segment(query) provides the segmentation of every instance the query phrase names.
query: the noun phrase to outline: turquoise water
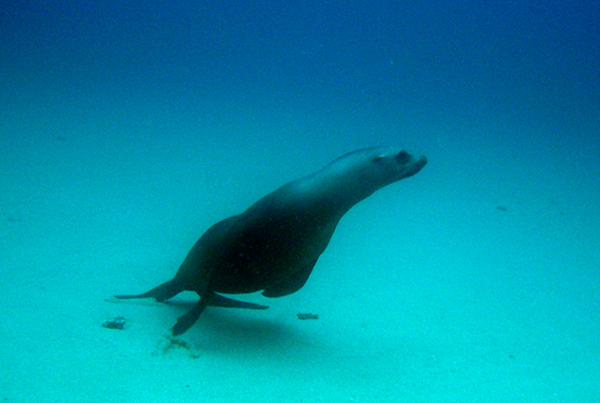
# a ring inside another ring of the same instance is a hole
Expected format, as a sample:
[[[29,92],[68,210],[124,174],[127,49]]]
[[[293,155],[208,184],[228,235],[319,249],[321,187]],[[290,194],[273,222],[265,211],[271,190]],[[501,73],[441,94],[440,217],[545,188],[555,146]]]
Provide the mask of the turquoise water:
[[[589,2],[365,2],[265,2],[135,2],[19,2],[0,9],[0,255],[2,332],[0,398],[15,402],[271,401],[282,402],[356,401],[361,402],[595,402],[600,400],[600,186],[600,55],[599,6]],[[179,344],[167,344],[163,335],[197,298],[184,293],[168,305],[145,301],[118,303],[104,301],[114,294],[142,292],[171,278],[198,237],[215,222],[238,213],[279,186],[309,174],[350,150],[388,144],[428,158],[429,164],[416,176],[382,189],[347,213],[305,287],[291,296],[275,299],[250,294],[245,300],[271,306],[267,312],[208,308]],[[123,331],[102,328],[102,323],[120,315],[128,321]],[[297,320],[298,312],[319,314],[319,320]]]

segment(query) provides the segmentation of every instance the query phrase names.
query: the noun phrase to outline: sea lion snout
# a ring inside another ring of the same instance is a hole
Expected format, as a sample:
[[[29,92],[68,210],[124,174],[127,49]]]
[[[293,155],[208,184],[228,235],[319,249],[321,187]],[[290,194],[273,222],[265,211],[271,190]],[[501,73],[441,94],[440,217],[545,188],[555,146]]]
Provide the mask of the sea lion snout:
[[[419,172],[427,163],[427,159],[425,156],[421,156],[416,161],[412,163],[412,169],[408,172],[406,177],[412,176]]]

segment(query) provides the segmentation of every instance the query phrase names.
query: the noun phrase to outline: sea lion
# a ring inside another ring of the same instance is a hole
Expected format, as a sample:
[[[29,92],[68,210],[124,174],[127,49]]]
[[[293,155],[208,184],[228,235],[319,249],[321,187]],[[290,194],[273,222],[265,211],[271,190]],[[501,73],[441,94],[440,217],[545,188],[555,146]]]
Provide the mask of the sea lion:
[[[242,213],[216,223],[205,232],[190,251],[173,279],[145,293],[137,295],[115,295],[117,299],[154,298],[158,301],[164,301],[185,290],[196,292],[200,298],[197,304],[186,314],[180,317],[172,330],[174,336],[182,334],[194,324],[206,306],[234,307],[266,310],[266,306],[238,301],[222,296],[216,293],[233,294],[260,292],[267,297],[279,297],[291,294],[303,287],[310,275],[319,257],[325,250],[340,219],[350,208],[382,187],[416,174],[427,164],[425,156],[416,159],[405,151],[389,147],[373,147],[352,152],[337,159],[313,174],[285,185],[262,198]]]

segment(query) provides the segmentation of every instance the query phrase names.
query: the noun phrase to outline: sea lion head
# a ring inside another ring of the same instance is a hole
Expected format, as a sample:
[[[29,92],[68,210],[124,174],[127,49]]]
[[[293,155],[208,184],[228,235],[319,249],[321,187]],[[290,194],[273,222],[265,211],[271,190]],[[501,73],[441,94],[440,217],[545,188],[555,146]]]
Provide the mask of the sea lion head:
[[[372,183],[378,187],[382,187],[397,181],[414,175],[420,171],[427,163],[427,159],[423,156],[416,158],[404,150],[391,147],[373,147],[355,151],[345,155],[335,160],[324,169],[332,175],[337,175],[339,179],[347,178],[353,182],[363,182]]]
[[[349,204],[353,204],[367,197],[379,189],[397,181],[415,175],[427,164],[427,159],[423,156],[416,158],[403,149],[388,147],[373,147],[354,151],[335,160],[313,176],[322,191],[327,191],[333,196]]]
[[[422,156],[417,159],[404,150],[397,150],[393,148],[374,148],[370,158],[370,164],[376,166],[374,171],[376,176],[381,176],[386,177],[389,182],[384,183],[388,184],[414,175],[420,171],[427,163],[426,157]]]

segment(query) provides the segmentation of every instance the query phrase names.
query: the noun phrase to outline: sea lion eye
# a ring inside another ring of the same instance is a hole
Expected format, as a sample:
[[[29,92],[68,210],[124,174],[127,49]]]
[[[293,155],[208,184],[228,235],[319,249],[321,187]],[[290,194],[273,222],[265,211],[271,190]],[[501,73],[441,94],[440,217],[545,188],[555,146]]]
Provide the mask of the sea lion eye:
[[[395,158],[401,163],[405,163],[409,162],[410,158],[409,154],[405,151],[403,150],[397,154]]]
[[[372,160],[374,162],[378,162],[384,159],[384,156],[380,155],[379,156],[375,156]]]

